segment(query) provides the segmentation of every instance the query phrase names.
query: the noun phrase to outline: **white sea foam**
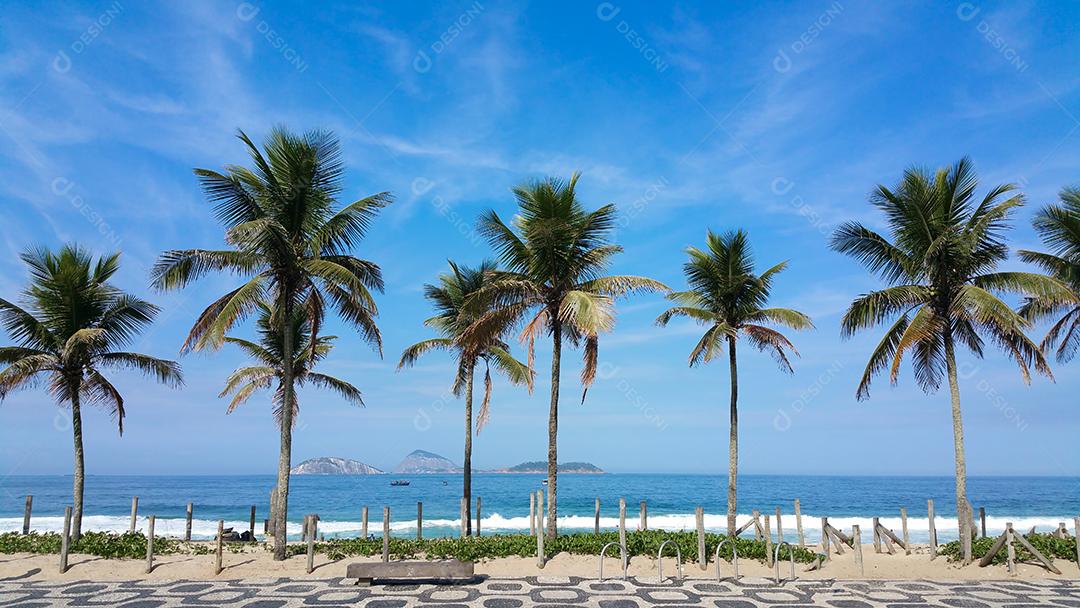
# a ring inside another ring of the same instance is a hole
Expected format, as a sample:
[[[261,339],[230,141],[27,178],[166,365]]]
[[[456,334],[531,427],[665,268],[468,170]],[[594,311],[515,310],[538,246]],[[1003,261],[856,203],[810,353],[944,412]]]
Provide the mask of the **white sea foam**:
[[[1045,532],[1056,528],[1059,522],[1072,521],[1068,516],[995,516],[987,518],[987,532],[992,535],[1004,531],[1006,521],[1011,521],[1016,529],[1025,531],[1034,526]],[[482,531],[512,533],[526,531],[530,528],[528,516],[505,517],[496,512],[481,518]],[[695,515],[691,513],[649,515],[648,522],[649,528],[670,531],[691,531],[695,529]],[[83,518],[83,530],[121,532],[129,531],[130,517],[89,515]],[[329,536],[358,536],[361,530],[361,521],[323,519],[319,524],[320,532]],[[872,517],[830,517],[828,522],[840,530],[850,530],[852,525],[860,525],[865,539],[869,541]],[[164,536],[183,537],[185,526],[184,518],[157,518],[154,533]],[[566,531],[593,530],[594,516],[569,515],[558,517],[559,529]],[[458,519],[430,519],[423,522],[425,530],[451,536],[461,526]],[[927,518],[909,517],[907,522],[910,536],[915,543],[928,541],[929,522]],[[192,519],[192,536],[196,539],[213,539],[217,529],[217,520]],[[32,519],[32,529],[39,532],[61,532],[63,525],[63,517],[37,516]],[[956,537],[956,519],[937,516],[935,523],[940,541]],[[804,534],[807,540],[816,541],[820,533],[820,517],[812,514],[803,514]],[[711,532],[726,532],[726,514],[705,514],[705,528]],[[22,518],[0,518],[0,532],[22,531]],[[391,521],[391,530],[399,534],[417,529],[415,519]],[[785,538],[794,539],[796,530],[794,514],[783,514],[782,521]],[[901,534],[901,520],[897,517],[880,517],[881,524]],[[600,524],[602,529],[610,530],[617,529],[619,522],[617,517],[601,517]],[[226,521],[225,526],[240,531],[248,530],[249,521]],[[381,534],[382,520],[373,518],[369,523],[369,534]],[[291,537],[301,534],[301,521],[290,521],[288,528]],[[137,530],[145,532],[148,519],[139,517],[136,526]],[[639,519],[627,516],[627,528],[636,529]],[[737,516],[737,524],[741,526],[750,520],[749,514]],[[261,535],[263,525],[257,521],[256,533]],[[772,522],[772,532],[776,534],[776,524]]]

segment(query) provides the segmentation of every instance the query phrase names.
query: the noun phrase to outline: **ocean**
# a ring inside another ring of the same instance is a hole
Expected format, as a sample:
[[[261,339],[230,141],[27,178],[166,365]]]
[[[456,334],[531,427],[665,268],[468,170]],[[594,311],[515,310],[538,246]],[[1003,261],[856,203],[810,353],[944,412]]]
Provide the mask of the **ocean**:
[[[928,542],[927,499],[934,499],[939,542],[957,538],[952,477],[798,476],[740,476],[739,523],[746,522],[752,508],[771,515],[780,507],[785,538],[794,539],[793,499],[799,498],[806,539],[817,541],[822,516],[842,530],[858,524],[866,531],[875,516],[899,534],[901,506],[907,508],[909,533],[914,542]],[[186,503],[194,502],[193,538],[213,538],[219,518],[238,530],[247,530],[251,504],[257,507],[257,533],[261,534],[274,476],[87,476],[84,530],[127,531],[132,497],[139,496],[139,529],[145,529],[147,515],[156,515],[156,534],[183,536]],[[368,476],[293,476],[290,495],[290,535],[297,538],[304,514],[318,513],[321,532],[328,537],[358,536],[363,505],[370,507],[369,533],[381,534],[383,506],[391,507],[392,534],[415,537],[417,501],[423,501],[425,537],[459,535],[461,475],[372,475]],[[647,500],[649,529],[694,530],[694,508],[704,506],[707,530],[721,532],[726,528],[726,476],[637,474],[565,475],[559,477],[559,528],[564,532],[593,530],[595,498],[601,499],[601,527],[617,529],[619,497],[627,501],[627,528],[638,526],[640,501]],[[1001,532],[1008,521],[1021,531],[1036,526],[1045,532],[1080,515],[1080,478],[1050,477],[973,477],[968,480],[970,502],[986,509],[988,533]],[[33,494],[33,530],[60,531],[64,507],[71,502],[71,476],[13,476],[0,479],[0,532],[21,530],[26,495]],[[481,530],[485,534],[528,532],[529,493],[544,488],[542,474],[473,474],[473,496],[482,498]],[[409,486],[390,486],[391,479],[408,479]]]

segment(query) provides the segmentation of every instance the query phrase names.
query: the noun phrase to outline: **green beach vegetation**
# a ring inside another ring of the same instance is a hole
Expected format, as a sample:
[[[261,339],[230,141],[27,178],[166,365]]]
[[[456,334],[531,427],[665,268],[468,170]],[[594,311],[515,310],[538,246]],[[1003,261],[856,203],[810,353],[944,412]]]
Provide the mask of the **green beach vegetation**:
[[[794,346],[785,335],[766,325],[778,325],[797,330],[812,329],[814,324],[807,315],[792,309],[768,307],[774,277],[787,268],[787,262],[780,262],[759,275],[755,274],[754,261],[747,233],[740,230],[720,235],[708,231],[706,249],[688,248],[689,261],[683,267],[690,290],[670,293],[667,297],[677,304],[658,316],[656,323],[665,327],[674,317],[686,317],[708,328],[689,355],[689,366],[709,362],[727,349],[730,377],[729,479],[727,501],[727,527],[729,536],[736,533],[738,440],[738,379],[736,345],[740,339],[758,350],[772,355],[783,372],[794,373],[787,353],[798,354]]]
[[[472,502],[471,495],[474,375],[477,364],[484,363],[484,395],[475,424],[475,433],[479,433],[489,418],[492,389],[492,366],[514,384],[525,385],[532,391],[534,372],[529,366],[513,357],[501,334],[493,332],[467,343],[462,340],[466,331],[479,317],[490,311],[483,309],[472,310],[465,308],[468,299],[492,283],[496,267],[493,262],[485,261],[477,269],[450,263],[451,272],[440,275],[438,285],[427,284],[424,288],[425,297],[435,306],[436,314],[425,321],[425,325],[437,331],[442,337],[428,339],[414,344],[404,349],[397,368],[411,366],[425,353],[436,350],[448,351],[455,354],[457,361],[452,391],[455,396],[464,397],[465,435],[463,469],[463,496],[465,507],[465,532],[470,535],[472,528]]]

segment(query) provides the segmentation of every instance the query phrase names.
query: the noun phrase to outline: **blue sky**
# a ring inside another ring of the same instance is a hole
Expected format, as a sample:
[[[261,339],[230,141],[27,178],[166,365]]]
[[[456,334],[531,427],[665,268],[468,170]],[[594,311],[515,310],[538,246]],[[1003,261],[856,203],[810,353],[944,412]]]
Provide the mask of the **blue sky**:
[[[385,345],[383,360],[334,321],[341,344],[326,368],[363,388],[368,407],[358,410],[327,394],[304,392],[293,460],[336,454],[388,468],[416,447],[461,460],[461,404],[447,395],[453,365],[437,355],[402,373],[393,369],[402,347],[427,336],[422,285],[444,270],[447,258],[474,264],[491,254],[472,227],[481,210],[512,214],[511,186],[532,178],[583,171],[578,194],[590,208],[612,201],[624,212],[615,239],[626,247],[613,272],[649,275],[678,288],[686,246],[703,243],[705,230],[748,229],[761,267],[790,259],[773,301],[812,314],[818,330],[791,336],[802,354],[792,377],[779,373],[770,357],[743,349],[741,361],[741,467],[747,473],[952,474],[952,449],[947,392],[924,396],[907,368],[895,389],[879,378],[868,402],[856,403],[854,389],[877,333],[840,341],[839,318],[850,299],[880,284],[863,269],[825,246],[829,230],[847,218],[882,224],[864,200],[875,183],[893,183],[908,165],[943,166],[971,154],[986,188],[1001,182],[1018,182],[1029,199],[1010,238],[1016,248],[1040,247],[1027,219],[1064,185],[1080,182],[1079,6],[1066,3],[857,3],[840,0],[742,6],[616,2],[286,3],[184,2],[153,5],[106,0],[8,5],[0,19],[0,248],[0,294],[16,298],[26,275],[16,255],[27,246],[75,241],[98,251],[124,250],[120,285],[163,306],[160,320],[137,347],[172,358],[197,312],[236,280],[216,276],[181,294],[149,291],[147,269],[163,248],[220,247],[223,239],[190,169],[247,162],[235,129],[260,140],[274,124],[332,130],[340,137],[347,162],[346,197],[390,190],[397,198],[356,254],[382,264],[388,288],[379,300]],[[563,460],[590,460],[611,471],[720,472],[726,468],[728,370],[722,362],[689,370],[685,360],[701,329],[690,324],[652,325],[665,301],[652,295],[621,303],[616,331],[601,340],[601,374],[584,405],[578,404],[579,351],[566,351],[560,445]],[[101,411],[86,414],[88,471],[92,473],[272,473],[278,448],[268,403],[257,398],[229,417],[217,393],[239,354],[227,351],[183,357],[187,387],[173,391],[125,374],[117,377],[129,410],[123,439]],[[1055,367],[1056,384],[1040,377],[1028,388],[1001,354],[961,360],[969,471],[973,474],[1080,474],[1077,364]],[[70,429],[64,414],[41,391],[17,393],[0,405],[0,469],[8,473],[68,473],[71,465]],[[495,388],[492,420],[475,443],[476,466],[495,467],[545,458],[549,346],[538,349],[539,381],[534,394],[500,383]]]

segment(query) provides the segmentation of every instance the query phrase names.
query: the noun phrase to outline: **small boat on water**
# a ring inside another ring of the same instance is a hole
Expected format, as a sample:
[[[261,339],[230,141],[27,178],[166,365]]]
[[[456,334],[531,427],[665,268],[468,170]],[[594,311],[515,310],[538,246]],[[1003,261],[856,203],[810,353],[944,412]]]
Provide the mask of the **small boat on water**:
[[[407,480],[392,480],[390,483],[391,486],[408,486],[411,482]]]

